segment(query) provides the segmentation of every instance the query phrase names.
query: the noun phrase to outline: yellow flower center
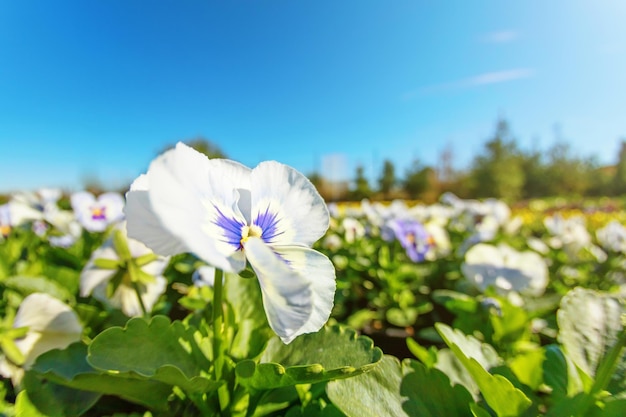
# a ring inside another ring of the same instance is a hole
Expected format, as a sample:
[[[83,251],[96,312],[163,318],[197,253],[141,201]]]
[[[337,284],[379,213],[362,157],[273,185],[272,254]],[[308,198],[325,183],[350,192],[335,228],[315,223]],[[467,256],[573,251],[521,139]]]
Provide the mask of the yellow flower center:
[[[91,213],[93,221],[94,220],[102,220],[106,218],[105,209],[105,207],[95,206],[91,208]]]
[[[251,237],[257,237],[261,238],[262,236],[262,230],[259,226],[255,225],[249,226],[246,225],[242,227],[241,232],[241,237],[240,244],[243,248],[243,244]]]

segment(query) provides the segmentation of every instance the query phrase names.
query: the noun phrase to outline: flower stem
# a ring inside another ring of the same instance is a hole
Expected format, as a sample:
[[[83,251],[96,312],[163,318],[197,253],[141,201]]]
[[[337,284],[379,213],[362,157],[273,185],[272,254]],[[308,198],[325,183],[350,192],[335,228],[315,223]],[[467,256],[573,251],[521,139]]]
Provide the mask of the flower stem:
[[[216,268],[215,273],[215,277],[213,291],[213,346],[214,368],[214,373],[216,381],[221,381],[224,364],[224,351],[222,346],[225,333],[225,324],[223,318],[222,298],[223,288],[223,271]],[[229,401],[227,387],[224,383],[218,390],[218,397],[221,410],[224,410],[227,406]]]
[[[141,293],[139,287],[139,283],[138,283],[134,281],[133,280],[132,285],[135,291],[142,311],[145,318],[148,318],[148,313],[141,296]]]

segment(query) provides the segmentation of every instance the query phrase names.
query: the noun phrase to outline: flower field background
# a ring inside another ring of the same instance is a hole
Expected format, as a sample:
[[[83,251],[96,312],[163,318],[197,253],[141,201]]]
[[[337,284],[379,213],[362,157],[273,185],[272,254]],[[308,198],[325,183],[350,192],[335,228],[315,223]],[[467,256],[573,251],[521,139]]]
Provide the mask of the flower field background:
[[[274,334],[263,311],[266,301],[252,270],[225,274],[223,298],[216,307],[216,270],[189,253],[162,257],[126,234],[125,197],[116,193],[63,195],[60,191],[43,189],[36,193],[15,193],[0,208],[0,277],[2,320],[0,337],[2,386],[0,410],[4,416],[166,416],[170,415],[297,416],[622,416],[626,408],[624,302],[626,291],[626,215],[619,200],[595,199],[574,205],[555,200],[534,200],[523,206],[510,206],[498,199],[468,200],[447,192],[435,203],[426,205],[410,201],[330,203],[330,229],[312,247],[332,260],[336,276],[335,302],[327,326],[284,343]],[[219,341],[214,334],[217,325],[227,329]]]

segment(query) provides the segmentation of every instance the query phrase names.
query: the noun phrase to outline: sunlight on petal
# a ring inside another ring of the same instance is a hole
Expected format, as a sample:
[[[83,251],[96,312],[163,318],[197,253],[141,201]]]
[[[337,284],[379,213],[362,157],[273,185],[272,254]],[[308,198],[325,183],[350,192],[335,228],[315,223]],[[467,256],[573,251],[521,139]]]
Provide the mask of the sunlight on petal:
[[[296,272],[310,283],[311,289],[312,313],[306,324],[301,328],[299,333],[304,333],[317,332],[327,321],[330,316],[334,303],[334,296],[336,288],[335,271],[334,266],[328,257],[310,248],[290,246],[291,247],[271,247],[275,252],[288,263],[290,269]]]
[[[313,296],[310,282],[296,271],[291,269],[285,261],[279,257],[259,238],[250,238],[244,246],[251,265],[258,277],[262,292],[263,303],[270,326],[284,343],[289,343],[299,335],[310,331],[308,326],[313,310],[312,300]]]
[[[252,220],[262,218],[268,211],[277,217],[272,220],[276,230],[283,233],[276,235],[272,242],[281,245],[298,244],[311,245],[323,236],[329,226],[329,213],[324,201],[310,181],[302,174],[290,167],[274,161],[267,161],[259,164],[252,172]]]

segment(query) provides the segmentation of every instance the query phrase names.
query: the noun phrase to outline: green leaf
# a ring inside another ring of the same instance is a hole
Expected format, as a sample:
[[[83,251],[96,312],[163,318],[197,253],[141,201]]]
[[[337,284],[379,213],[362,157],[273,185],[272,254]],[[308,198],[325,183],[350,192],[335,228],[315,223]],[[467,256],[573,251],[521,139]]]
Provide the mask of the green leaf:
[[[432,417],[444,416],[449,417],[469,415],[469,404],[473,402],[470,393],[460,385],[452,386],[446,375],[437,369],[429,369],[415,360],[405,360],[402,364],[393,356],[385,355],[381,363],[371,371],[353,378],[333,381],[327,384],[327,393],[332,402],[347,415],[357,417],[368,415],[377,416],[409,416]]]
[[[589,400],[593,400],[588,393],[580,393],[572,397],[564,397],[552,407],[550,409],[545,415],[547,417],[561,417],[565,416],[572,417],[582,417],[580,411],[584,404],[589,402]]]
[[[190,331],[179,320],[172,323],[164,316],[155,316],[148,322],[140,317],[129,320],[125,328],[113,327],[104,331],[94,338],[89,348],[88,363],[96,369],[112,373],[132,373],[138,378],[163,382],[168,385],[177,386],[188,392],[207,392],[215,389],[221,384],[206,376],[210,366],[209,362],[202,353]]]
[[[545,347],[545,359],[542,366],[544,377],[544,383],[552,388],[552,397],[558,400],[562,397],[573,396],[583,390],[583,385],[575,365],[571,360],[564,355],[559,346],[555,345],[549,345]]]
[[[560,329],[558,338],[568,355],[578,367],[590,376],[594,376],[597,367],[605,352],[615,343],[618,333],[622,328],[621,319],[624,309],[616,299],[602,293],[578,287],[572,290],[563,297],[560,308],[557,314],[557,321]]]
[[[15,409],[18,416],[39,417],[47,417],[47,415],[39,411],[33,404],[28,396],[28,391],[22,391],[16,396]]]
[[[108,269],[115,270],[120,269],[121,265],[120,261],[112,259],[102,258],[98,258],[94,260],[94,265],[99,268],[102,269]]]
[[[171,386],[160,382],[134,378],[128,374],[111,375],[95,370],[86,360],[88,351],[87,346],[81,343],[75,343],[62,350],[53,350],[45,353],[38,357],[36,362],[29,372],[35,373],[40,377],[68,387],[110,395],[114,395],[134,403],[141,404],[152,409],[167,410],[168,397],[172,391]]]
[[[508,365],[520,382],[530,387],[534,390],[538,390],[543,381],[543,370],[542,365],[545,361],[545,353],[543,349],[539,348],[520,353],[511,359]]]
[[[2,335],[0,339],[0,347],[8,359],[13,363],[19,366],[23,365],[25,359],[22,353],[15,344],[14,340],[8,335]]]
[[[386,318],[392,325],[400,327],[405,327],[414,324],[417,318],[418,314],[417,309],[413,308],[401,308],[393,307],[386,311]]]
[[[381,360],[383,355],[381,350],[373,345],[371,339],[363,336],[358,336],[354,330],[339,326],[323,327],[319,332],[300,336],[288,345],[283,344],[277,336],[271,339],[261,356],[260,363],[250,360],[245,360],[238,363],[236,367],[236,372],[241,384],[256,389],[268,389],[298,384],[319,382],[358,375],[371,369]]]
[[[624,410],[626,410],[626,398],[621,398],[619,399],[610,399],[606,401],[605,406],[601,414],[602,417],[624,417]]]
[[[329,398],[339,409],[349,417],[373,416],[382,417],[399,417],[408,415],[402,407],[403,398],[400,393],[400,388],[403,376],[402,368],[398,359],[389,355],[385,355],[379,364],[369,372],[349,379],[332,381],[327,384],[326,391]]]
[[[37,292],[46,293],[61,300],[73,300],[73,295],[68,290],[57,282],[45,277],[39,276],[14,276],[8,278],[3,281],[4,286],[18,292],[25,297],[30,294]]]
[[[89,409],[97,402],[101,395],[100,393],[90,392],[76,389],[60,385],[48,380],[39,378],[35,373],[27,371],[22,382],[26,392],[28,393],[27,397],[22,399],[23,403],[18,407],[18,415],[30,416],[34,414],[20,414],[20,410],[32,410],[33,405],[40,414],[45,416],[64,417],[74,417],[79,416]]]
[[[456,314],[473,313],[477,311],[478,302],[475,298],[463,293],[450,290],[440,289],[432,292],[432,297],[433,301],[446,307],[450,311]]]
[[[531,404],[531,400],[520,390],[514,387],[510,381],[501,375],[492,375],[473,357],[467,355],[457,342],[460,341],[463,345],[465,337],[460,333],[441,323],[434,325],[446,343],[455,354],[472,376],[478,386],[486,401],[499,417],[511,417],[518,416],[524,412]]]
[[[435,327],[448,346],[452,348],[451,344],[454,344],[462,352],[464,357],[475,359],[480,365],[486,369],[497,366],[503,363],[496,351],[491,345],[481,342],[474,337],[465,334],[459,330],[454,330],[447,326],[441,323],[437,323]]]
[[[143,271],[140,267],[135,264],[133,260],[131,260],[127,263],[128,271],[129,275],[132,282],[134,283],[146,285],[155,282],[156,278],[152,275]]]
[[[486,410],[476,403],[472,403],[471,402],[470,407],[473,417],[491,417],[491,414]]]
[[[131,260],[132,256],[128,247],[127,239],[124,235],[121,230],[115,229],[112,235],[113,245],[115,249],[116,253],[117,253],[121,260],[126,261]]]
[[[272,337],[273,333],[267,322],[258,280],[243,278],[235,274],[225,274],[224,281],[224,297],[232,307],[234,318],[228,325],[236,330],[235,335],[231,348],[230,353],[235,359],[245,359],[258,356],[266,346],[268,340]]]
[[[428,349],[423,347],[415,340],[411,338],[406,339],[407,346],[410,352],[426,366],[429,368],[435,367],[434,366],[437,361],[437,350],[433,345]]]
[[[400,394],[409,398],[403,404],[403,408],[408,415],[437,417],[442,416],[450,417],[459,416],[467,416],[469,411],[469,404],[473,402],[471,394],[461,385],[451,385],[450,380],[444,373],[434,368],[429,369],[418,362],[410,360],[403,361],[404,375],[400,389]]]
[[[148,253],[134,259],[135,264],[139,267],[140,267],[144,266],[158,259],[157,255],[153,253]]]
[[[255,277],[256,276],[253,270],[249,269],[244,269],[238,274],[241,278],[250,279]]]

